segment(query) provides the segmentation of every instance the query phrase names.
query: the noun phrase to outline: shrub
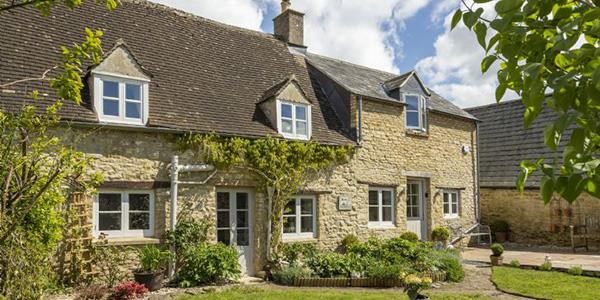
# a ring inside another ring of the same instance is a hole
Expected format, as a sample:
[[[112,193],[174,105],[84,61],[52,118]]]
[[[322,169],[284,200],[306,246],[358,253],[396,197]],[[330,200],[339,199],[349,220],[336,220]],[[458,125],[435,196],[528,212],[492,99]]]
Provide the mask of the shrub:
[[[408,266],[397,264],[387,264],[382,262],[374,261],[366,267],[365,273],[366,277],[381,279],[392,279],[403,278],[406,274],[408,270]]]
[[[572,275],[579,276],[583,275],[583,270],[581,266],[572,266],[568,271],[568,273]]]
[[[417,250],[417,243],[405,239],[399,238],[393,238],[385,242],[384,247],[384,256],[388,256],[389,259],[390,256],[399,256],[403,258],[414,258]]]
[[[311,277],[311,271],[303,267],[297,266],[289,266],[273,272],[273,278],[275,282],[280,284],[287,285],[293,285],[296,278],[306,278]]]
[[[447,280],[453,282],[461,282],[464,278],[465,274],[459,255],[451,251],[439,251],[441,255],[440,254],[441,269],[447,273]]]
[[[309,257],[306,261],[307,266],[311,269],[314,274],[320,277],[328,278],[333,277],[348,276],[351,270],[350,270],[346,256],[338,253],[318,253],[313,256]]]
[[[432,238],[434,241],[445,242],[449,240],[450,234],[449,229],[446,227],[437,227],[432,230]]]
[[[281,252],[283,259],[291,265],[295,265],[299,263],[299,259],[309,257],[315,254],[317,250],[314,244],[300,243],[289,243],[282,246]]]
[[[366,257],[374,257],[379,258],[382,256],[382,252],[384,252],[384,242],[379,239],[375,238],[371,238],[365,242],[360,242],[348,245],[348,247],[346,250],[347,253],[351,253],[359,256]]]
[[[353,234],[349,234],[348,236],[347,234],[341,242],[341,245],[344,251],[345,251],[352,245],[356,245],[354,244],[360,243],[360,241],[357,236]]]
[[[230,246],[227,246],[221,243],[215,244],[203,244],[186,249],[183,255],[183,264],[178,273],[178,277],[181,286],[187,287],[205,283],[214,283],[226,280],[239,278],[241,272],[238,260],[238,253],[236,249]]]
[[[108,294],[110,291],[109,289],[101,285],[97,284],[91,284],[93,285],[86,286],[78,290],[76,295],[75,300],[100,300],[105,299]]]
[[[108,246],[108,241],[105,237],[101,236],[100,241],[92,245],[91,252],[91,259],[93,264],[98,272],[98,279],[107,287],[111,288],[121,281],[125,279],[127,275],[124,268],[121,266],[126,265],[129,260],[123,252],[127,250],[123,247],[116,247]]]
[[[137,271],[143,272],[154,273],[162,270],[170,255],[170,251],[162,251],[154,245],[141,248],[138,252],[138,256],[140,261],[141,268]]]
[[[493,254],[493,256],[500,256],[502,255],[504,251],[504,247],[500,244],[499,243],[495,243],[491,245],[490,248]]]
[[[197,246],[206,242],[208,238],[208,232],[211,228],[211,224],[210,220],[204,219],[198,220],[187,216],[179,219],[177,224],[175,230],[167,230],[164,236],[167,246],[175,248],[176,264],[177,267],[181,266],[183,257],[183,252],[188,248]]]
[[[547,261],[543,263],[538,267],[539,270],[544,271],[551,271],[552,269],[552,263],[549,261]]]
[[[521,267],[520,266],[520,262],[517,260],[512,260],[509,265],[512,267],[517,268]]]
[[[501,219],[498,219],[491,223],[490,228],[494,233],[497,232],[509,232],[509,225],[506,221]]]
[[[135,299],[140,298],[145,295],[148,291],[145,286],[138,283],[134,281],[128,281],[118,284],[113,290],[113,292],[110,298],[114,300],[124,300]]]
[[[418,242],[419,240],[419,238],[416,233],[408,231],[403,233],[402,233],[400,237],[401,238],[408,241],[414,242]]]

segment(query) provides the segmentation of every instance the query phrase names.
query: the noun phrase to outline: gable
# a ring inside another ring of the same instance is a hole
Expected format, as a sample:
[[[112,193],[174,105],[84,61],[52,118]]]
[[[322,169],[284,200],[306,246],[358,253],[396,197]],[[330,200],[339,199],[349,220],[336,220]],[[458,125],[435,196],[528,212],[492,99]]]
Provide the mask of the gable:
[[[292,82],[286,86],[280,93],[278,96],[276,96],[279,100],[310,105],[310,101],[306,98],[300,88],[295,82]]]
[[[404,94],[418,94],[427,97],[429,96],[429,92],[422,84],[416,75],[413,75],[406,79],[402,86],[399,87],[399,91],[401,95]]]
[[[101,63],[92,69],[92,73],[104,74],[109,75],[113,74],[128,77],[145,80],[150,80],[150,76],[137,61],[133,55],[122,42],[117,42],[117,44],[105,57]]]

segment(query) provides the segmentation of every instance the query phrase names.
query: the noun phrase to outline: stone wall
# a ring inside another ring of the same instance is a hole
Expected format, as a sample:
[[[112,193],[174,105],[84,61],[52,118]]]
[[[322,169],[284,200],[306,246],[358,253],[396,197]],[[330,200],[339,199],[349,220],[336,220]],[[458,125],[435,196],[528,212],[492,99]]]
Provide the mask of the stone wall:
[[[511,232],[509,236],[510,241],[526,244],[543,245],[570,246],[570,236],[568,226],[572,224],[582,224],[585,216],[600,216],[600,201],[586,194],[582,195],[575,203],[570,204],[563,200],[556,199],[547,205],[543,203],[539,189],[526,190],[521,194],[514,188],[481,188],[481,203],[482,223],[489,224],[498,218],[509,222]],[[593,240],[591,245],[596,247],[600,245],[598,240]]]

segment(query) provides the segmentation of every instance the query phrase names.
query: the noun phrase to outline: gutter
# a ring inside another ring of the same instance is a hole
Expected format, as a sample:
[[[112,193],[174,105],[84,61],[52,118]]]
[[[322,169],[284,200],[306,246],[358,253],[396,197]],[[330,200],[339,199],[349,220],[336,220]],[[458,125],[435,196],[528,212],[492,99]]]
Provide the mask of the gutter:
[[[362,118],[363,104],[363,100],[362,95],[358,95],[357,101],[358,106],[357,111],[358,118],[357,131],[357,143],[360,147],[362,144]]]

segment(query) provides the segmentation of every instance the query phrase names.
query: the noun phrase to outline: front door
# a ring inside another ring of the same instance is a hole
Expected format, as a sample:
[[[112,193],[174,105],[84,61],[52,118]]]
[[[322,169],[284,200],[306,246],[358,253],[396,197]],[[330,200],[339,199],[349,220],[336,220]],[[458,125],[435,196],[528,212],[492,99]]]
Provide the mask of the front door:
[[[414,232],[422,240],[426,240],[427,236],[425,206],[424,200],[425,188],[425,184],[423,180],[409,180],[407,184],[407,192],[406,196],[407,202],[407,224],[408,230]]]
[[[224,190],[222,191],[217,191],[217,241],[237,248],[239,255],[239,262],[243,275],[254,275],[252,240],[252,227],[251,194],[247,191]]]

